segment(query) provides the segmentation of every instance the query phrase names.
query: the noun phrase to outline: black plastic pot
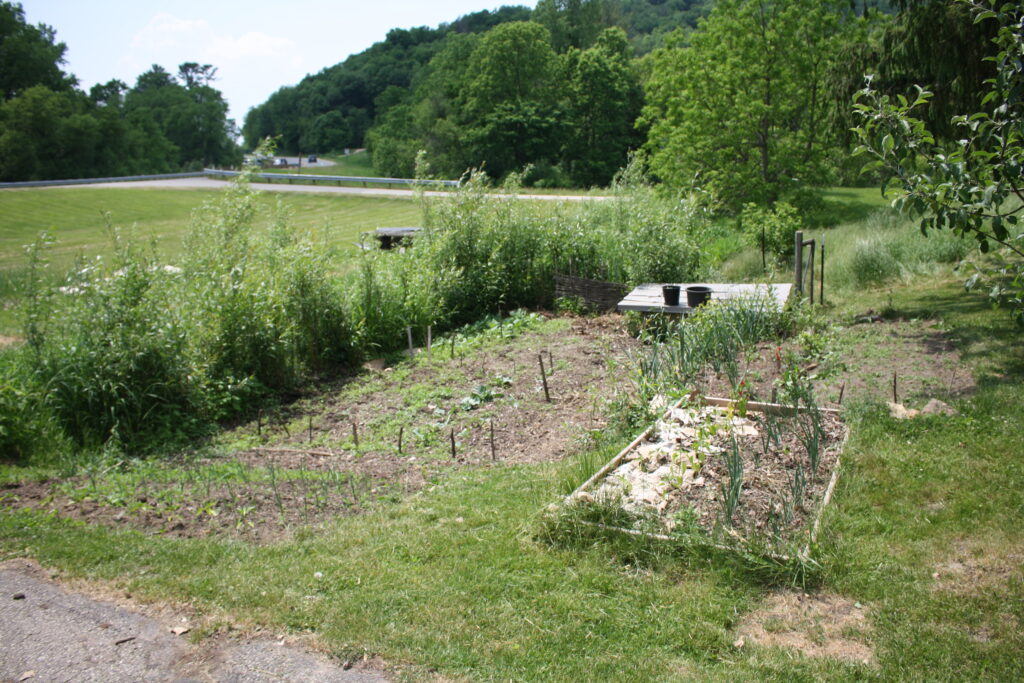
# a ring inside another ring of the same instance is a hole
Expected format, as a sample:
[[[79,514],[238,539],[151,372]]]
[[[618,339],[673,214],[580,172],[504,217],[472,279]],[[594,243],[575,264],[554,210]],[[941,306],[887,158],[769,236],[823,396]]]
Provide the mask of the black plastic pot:
[[[712,291],[710,287],[699,285],[686,287],[687,303],[690,308],[695,308],[707,302],[711,297]]]
[[[664,302],[666,306],[678,306],[680,299],[680,286],[676,285],[663,285],[662,288]]]

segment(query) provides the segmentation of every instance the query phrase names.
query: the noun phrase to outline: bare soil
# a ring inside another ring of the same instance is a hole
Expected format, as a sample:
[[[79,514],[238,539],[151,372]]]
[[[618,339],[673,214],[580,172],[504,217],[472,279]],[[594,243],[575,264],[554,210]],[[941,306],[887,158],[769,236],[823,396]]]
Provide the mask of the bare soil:
[[[961,540],[954,543],[946,557],[935,566],[932,577],[935,581],[934,588],[941,591],[946,591],[956,594],[985,593],[1010,581],[1024,579],[1024,547],[1001,538],[996,541],[984,542],[977,540]]]
[[[851,401],[892,401],[894,373],[896,377],[897,402],[920,409],[931,397],[947,400],[970,395],[975,389],[973,374],[936,320],[888,320],[876,318],[876,322],[854,324],[837,331],[833,352],[828,358],[809,362],[805,366],[805,375],[816,379],[816,398],[820,406],[836,408]],[[738,359],[739,377],[745,384],[745,390],[756,400],[771,401],[787,352],[803,352],[797,339],[789,339],[780,344],[766,343]],[[699,378],[697,386],[703,395],[729,397],[735,392],[727,375],[708,370]]]

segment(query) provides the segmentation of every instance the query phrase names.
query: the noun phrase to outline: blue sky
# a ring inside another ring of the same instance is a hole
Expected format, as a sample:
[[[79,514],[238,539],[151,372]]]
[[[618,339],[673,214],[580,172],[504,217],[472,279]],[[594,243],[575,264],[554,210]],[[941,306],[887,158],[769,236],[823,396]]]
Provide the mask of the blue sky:
[[[174,2],[142,0],[21,0],[29,24],[45,23],[57,30],[57,39],[67,44],[65,70],[77,75],[83,90],[116,77],[130,85],[155,62],[175,74],[178,65],[189,60],[218,67],[216,85],[224,94],[231,108],[230,114],[240,126],[247,110],[263,101],[281,86],[295,84],[308,74],[337,63],[383,39],[390,28],[432,27],[471,12],[513,4],[534,6],[537,0],[332,0],[178,0]]]

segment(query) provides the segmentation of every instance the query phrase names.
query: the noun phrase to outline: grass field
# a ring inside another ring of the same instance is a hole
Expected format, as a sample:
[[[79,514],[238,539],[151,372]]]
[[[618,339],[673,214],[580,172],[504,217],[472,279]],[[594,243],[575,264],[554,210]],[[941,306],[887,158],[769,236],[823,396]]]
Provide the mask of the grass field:
[[[78,254],[88,256],[105,252],[108,243],[106,231],[107,219],[115,226],[135,229],[139,238],[156,239],[158,250],[172,260],[180,249],[182,238],[188,230],[192,210],[215,197],[217,193],[198,190],[56,188],[0,192],[0,270],[16,268],[24,263],[23,245],[31,242],[44,229],[58,240],[51,257],[56,266],[69,265]],[[415,225],[421,221],[421,211],[415,201],[404,199],[296,194],[287,195],[265,194],[262,200],[266,216],[278,200],[287,207],[296,225],[320,233],[328,244],[344,251],[353,250],[361,232],[376,228]]]

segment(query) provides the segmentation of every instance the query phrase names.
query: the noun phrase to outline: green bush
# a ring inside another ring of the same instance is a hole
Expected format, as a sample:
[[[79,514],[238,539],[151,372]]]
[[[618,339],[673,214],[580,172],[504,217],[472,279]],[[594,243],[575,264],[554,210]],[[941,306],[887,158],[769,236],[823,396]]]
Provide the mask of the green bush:
[[[779,202],[771,209],[750,203],[743,208],[740,218],[744,233],[749,244],[759,249],[762,248],[780,262],[792,257],[796,232],[804,227],[800,214],[795,207],[785,202]]]
[[[113,228],[114,260],[79,264],[58,290],[34,273],[46,265],[38,255],[33,259],[25,302],[26,348],[17,361],[31,379],[30,393],[42,397],[63,432],[81,447],[94,448],[112,443],[131,452],[174,446],[209,431],[214,421],[233,414],[267,392],[291,390],[312,374],[345,368],[357,357],[343,295],[328,269],[329,254],[289,228],[286,217],[280,216],[265,230],[254,230],[255,199],[243,179],[217,201],[195,213],[181,269],[163,265]]]
[[[15,462],[25,462],[35,456],[57,455],[66,448],[61,434],[41,395],[36,392],[30,377],[26,377],[18,358],[24,349],[0,352],[0,460]]]
[[[26,272],[29,285],[24,310],[26,348],[15,363],[25,382],[4,387],[2,401],[10,407],[2,425],[9,453],[27,453],[40,432],[31,421],[30,399],[45,397],[44,407],[56,426],[80,448],[114,447],[133,452],[167,448],[208,432],[217,421],[247,408],[269,392],[288,392],[316,375],[351,367],[364,355],[403,347],[410,326],[418,339],[428,324],[438,333],[501,311],[551,305],[556,271],[626,282],[698,280],[702,272],[702,217],[677,200],[640,194],[543,213],[526,202],[488,195],[481,176],[473,176],[463,189],[428,205],[426,227],[410,247],[389,252],[365,251],[344,278],[332,275],[330,252],[308,235],[297,234],[280,211],[266,228],[257,228],[257,206],[244,178],[212,203],[195,211],[180,269],[160,265],[152,255],[112,229],[116,258],[82,265],[60,282],[40,276],[45,263],[38,248]]]

